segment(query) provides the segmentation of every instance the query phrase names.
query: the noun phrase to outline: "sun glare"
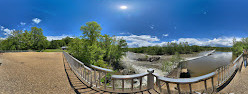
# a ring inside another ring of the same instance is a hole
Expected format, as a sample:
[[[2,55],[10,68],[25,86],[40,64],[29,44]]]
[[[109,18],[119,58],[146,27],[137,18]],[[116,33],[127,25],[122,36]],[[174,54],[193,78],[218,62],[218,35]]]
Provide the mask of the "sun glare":
[[[120,9],[124,9],[123,10],[128,8],[126,7],[128,6],[120,6]]]

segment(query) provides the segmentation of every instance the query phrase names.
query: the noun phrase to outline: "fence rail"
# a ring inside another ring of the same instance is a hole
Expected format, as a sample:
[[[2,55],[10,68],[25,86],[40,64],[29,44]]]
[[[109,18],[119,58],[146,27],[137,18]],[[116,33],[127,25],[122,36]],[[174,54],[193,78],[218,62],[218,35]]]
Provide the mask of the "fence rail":
[[[136,74],[130,75],[114,75],[114,71],[109,69],[102,68],[97,66],[91,65],[89,67],[85,65],[83,63],[72,56],[65,52],[63,52],[63,54],[69,64],[71,68],[77,76],[87,83],[88,86],[92,88],[115,93],[129,93],[140,92],[146,90],[152,89],[156,89],[158,88],[159,93],[169,93],[169,94],[173,92],[182,93],[193,93],[192,85],[195,84],[201,84],[197,86],[203,86],[203,92],[208,92],[208,87],[212,88],[210,92],[213,92],[230,78],[236,72],[234,71],[241,68],[242,62],[243,54],[242,54],[230,64],[229,65],[218,68],[216,71],[202,76],[190,78],[177,78],[179,79],[165,77],[155,74],[153,69],[149,69],[148,68],[147,73]],[[171,86],[176,86],[176,90],[173,90]],[[196,89],[193,91],[197,91],[200,89]],[[112,75],[108,77],[108,74]],[[201,82],[205,82],[202,85]],[[165,86],[161,84],[165,84],[167,86]],[[163,92],[162,87],[165,91]],[[143,77],[147,77],[146,79]],[[187,87],[184,86],[187,85]],[[207,86],[210,85],[209,87]]]

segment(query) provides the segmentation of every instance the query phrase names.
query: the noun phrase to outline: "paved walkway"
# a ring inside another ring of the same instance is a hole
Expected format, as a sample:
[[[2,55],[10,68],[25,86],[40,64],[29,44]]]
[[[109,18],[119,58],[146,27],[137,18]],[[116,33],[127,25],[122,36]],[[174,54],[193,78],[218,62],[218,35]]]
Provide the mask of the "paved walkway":
[[[224,94],[228,93],[243,94],[248,94],[248,66],[246,69],[243,65],[242,68],[241,72],[237,72],[237,73],[233,79],[224,89],[219,92],[219,93],[223,94],[221,93],[226,93]]]

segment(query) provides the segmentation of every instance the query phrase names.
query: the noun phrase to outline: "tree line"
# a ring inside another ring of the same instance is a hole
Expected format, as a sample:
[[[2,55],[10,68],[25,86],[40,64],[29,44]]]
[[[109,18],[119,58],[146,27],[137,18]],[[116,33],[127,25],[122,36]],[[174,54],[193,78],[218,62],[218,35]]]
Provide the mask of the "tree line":
[[[201,51],[208,50],[225,51],[232,51],[232,48],[230,47],[216,47],[204,46],[200,46],[194,45],[190,46],[187,42],[179,43],[180,44],[174,43],[172,43],[168,42],[167,45],[161,46],[152,46],[144,47],[132,48],[128,48],[128,52],[129,51],[137,53],[145,53],[151,55],[173,55],[177,53],[182,54],[191,54],[195,52],[199,52]]]
[[[46,49],[58,49],[69,44],[69,43],[73,38],[68,37],[64,38],[61,40],[56,40],[48,41],[46,37],[43,35],[43,31],[42,28],[33,27],[32,26],[31,31],[24,30],[26,31],[18,30],[16,30],[11,33],[6,39],[2,40],[0,40],[0,50],[36,50],[40,51]]]

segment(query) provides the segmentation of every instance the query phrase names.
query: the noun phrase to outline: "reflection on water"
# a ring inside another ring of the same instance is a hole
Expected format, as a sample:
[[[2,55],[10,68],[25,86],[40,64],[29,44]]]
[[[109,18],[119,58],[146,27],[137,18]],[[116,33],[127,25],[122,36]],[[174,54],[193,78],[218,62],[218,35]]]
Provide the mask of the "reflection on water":
[[[186,67],[189,71],[191,75],[191,77],[194,77],[203,75],[214,71],[219,67],[226,65],[230,63],[232,59],[232,52],[215,52],[214,54],[209,56],[205,57],[190,61],[186,62]]]

